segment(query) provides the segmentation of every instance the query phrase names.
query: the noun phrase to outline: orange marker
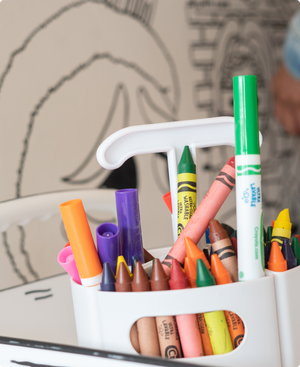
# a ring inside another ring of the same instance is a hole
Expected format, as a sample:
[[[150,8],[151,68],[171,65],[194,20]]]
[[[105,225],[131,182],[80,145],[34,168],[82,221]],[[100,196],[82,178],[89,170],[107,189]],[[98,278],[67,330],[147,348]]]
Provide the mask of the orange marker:
[[[184,268],[185,273],[190,283],[191,288],[195,288],[197,287],[196,283],[196,279],[197,275],[196,267],[191,257],[185,257]]]
[[[80,199],[75,199],[64,203],[59,206],[65,228],[73,253],[78,270],[79,275],[83,286],[92,287],[100,284],[102,277],[102,268],[94,242],[88,222],[82,202]]]
[[[244,325],[240,317],[234,313],[230,311],[224,311],[225,316],[233,347],[235,348],[240,345],[244,337]],[[217,285],[232,283],[232,280],[230,274],[223,264],[216,253],[211,256],[211,273],[214,277]]]
[[[278,272],[282,272],[287,270],[287,261],[285,260],[283,255],[280,249],[278,242],[274,241],[272,243],[270,255],[268,263],[268,269],[272,271]]]
[[[197,267],[197,261],[198,259],[202,259],[204,263],[209,270],[211,269],[211,267],[203,251],[200,250],[196,245],[189,237],[185,237],[184,242],[186,250],[186,256],[192,258],[192,259],[194,263],[195,267]]]

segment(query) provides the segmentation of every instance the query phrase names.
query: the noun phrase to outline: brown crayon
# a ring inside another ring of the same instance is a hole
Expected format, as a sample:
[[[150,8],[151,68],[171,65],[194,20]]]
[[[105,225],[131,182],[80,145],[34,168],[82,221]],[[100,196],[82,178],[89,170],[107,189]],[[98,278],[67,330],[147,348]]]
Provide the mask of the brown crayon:
[[[145,317],[137,320],[137,325],[138,337],[140,348],[141,354],[151,356],[161,356],[157,332],[156,323],[155,317]],[[150,282],[147,275],[140,262],[137,262],[135,268],[132,284],[132,292],[144,292],[151,291]]]
[[[125,263],[120,263],[120,265],[118,273],[115,284],[116,292],[131,292],[132,290],[131,283],[131,279],[129,274],[125,265]],[[130,338],[132,345],[137,352],[140,353],[140,348],[138,338],[137,327],[136,323],[134,323],[130,331]]]
[[[154,258],[144,247],[143,251],[144,255],[144,261],[145,263],[153,260]]]
[[[229,272],[231,278],[233,282],[238,282],[238,277],[237,258],[234,249],[226,231],[221,225],[218,220],[214,219],[209,222],[209,228],[210,232],[209,236],[213,249],[214,253],[218,255],[224,266]]]
[[[161,316],[156,318],[156,324],[157,328],[161,354],[162,357],[170,358],[174,359],[178,358],[182,358],[182,354],[177,325],[175,316]],[[169,277],[165,273],[159,259],[155,259],[154,261],[151,280],[150,281],[151,291],[165,291],[170,289],[169,284]]]

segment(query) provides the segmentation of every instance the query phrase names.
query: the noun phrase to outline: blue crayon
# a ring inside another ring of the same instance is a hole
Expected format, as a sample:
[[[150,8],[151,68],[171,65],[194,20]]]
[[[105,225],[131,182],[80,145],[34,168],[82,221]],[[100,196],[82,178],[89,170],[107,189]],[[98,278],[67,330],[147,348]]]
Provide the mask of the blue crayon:
[[[109,263],[107,262],[106,261],[103,265],[103,271],[101,285],[101,291],[107,291],[114,292],[115,290],[115,282],[116,282],[114,274]]]
[[[209,230],[209,226],[205,232],[206,240],[206,244],[211,244],[210,238],[209,237],[210,231]]]
[[[288,270],[293,268],[297,266],[297,261],[296,257],[295,257],[292,249],[288,239],[283,239],[282,248],[281,250],[284,257],[287,262],[287,266]]]

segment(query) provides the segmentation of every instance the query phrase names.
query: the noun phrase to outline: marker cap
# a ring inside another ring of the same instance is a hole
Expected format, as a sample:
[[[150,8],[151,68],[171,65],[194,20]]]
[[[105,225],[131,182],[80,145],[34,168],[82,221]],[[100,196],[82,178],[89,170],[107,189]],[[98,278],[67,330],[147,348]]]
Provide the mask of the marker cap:
[[[81,282],[78,271],[75,261],[71,246],[70,247],[69,242],[59,253],[57,257],[57,259],[59,263],[71,277],[76,283],[81,284]]]
[[[272,244],[270,255],[268,263],[268,269],[272,271],[278,272],[282,272],[287,270],[287,261],[285,260],[283,255],[280,249],[278,242],[274,241]]]
[[[247,75],[243,76],[237,76],[233,77],[234,112],[235,122],[235,149],[236,155],[253,154],[260,154],[259,141],[258,107],[257,92],[257,77],[252,75]]]
[[[113,223],[101,223],[96,229],[97,245],[99,257],[102,264],[108,262],[110,265],[113,272],[116,273],[117,261],[118,257],[120,254],[119,233],[119,229],[117,225]]]

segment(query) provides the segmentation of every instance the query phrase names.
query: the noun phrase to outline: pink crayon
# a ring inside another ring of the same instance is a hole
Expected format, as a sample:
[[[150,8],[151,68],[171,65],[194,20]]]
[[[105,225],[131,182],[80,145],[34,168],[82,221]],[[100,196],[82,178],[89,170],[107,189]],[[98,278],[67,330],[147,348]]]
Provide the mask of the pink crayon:
[[[182,266],[186,255],[184,240],[185,237],[189,237],[195,244],[197,244],[205,232],[208,226],[210,220],[214,218],[228,196],[235,184],[235,157],[231,157],[222,169],[189,221],[172,247],[162,263],[164,269],[167,275],[170,276],[171,270],[171,264],[173,259],[177,259]]]
[[[201,335],[199,327],[197,320],[197,316],[194,314],[186,314],[184,315],[177,315],[176,318],[179,336],[181,341],[182,351],[185,358],[189,358],[203,356],[203,351]],[[172,262],[172,267],[171,274],[169,282],[170,288],[172,290],[190,288],[190,283],[187,277],[183,272],[177,260],[175,258]]]
[[[71,246],[70,247],[68,243],[59,253],[57,259],[59,263],[67,272],[76,283],[81,284],[81,282],[78,271],[75,261]]]

